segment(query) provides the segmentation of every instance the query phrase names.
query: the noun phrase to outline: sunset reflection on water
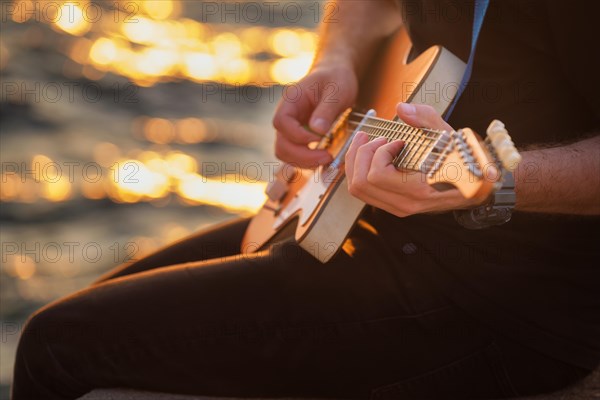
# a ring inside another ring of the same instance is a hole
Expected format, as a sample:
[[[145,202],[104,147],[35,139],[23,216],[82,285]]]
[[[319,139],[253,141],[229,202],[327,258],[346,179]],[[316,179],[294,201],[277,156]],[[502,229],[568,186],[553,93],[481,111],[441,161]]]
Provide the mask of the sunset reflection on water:
[[[265,201],[264,188],[269,177],[261,167],[273,167],[271,116],[283,88],[301,78],[307,72],[316,50],[317,35],[314,28],[325,15],[314,7],[321,2],[283,0],[278,2],[161,0],[0,0],[2,23],[0,42],[0,74],[2,78],[2,166],[0,192],[2,227],[1,299],[2,323],[20,325],[36,307],[82,288],[115,265],[138,259],[165,245],[225,219],[255,213]],[[0,344],[0,399],[11,381],[11,366],[18,331]],[[263,19],[255,21],[255,5],[263,6]],[[304,19],[295,19],[295,7],[303,7]],[[219,15],[227,6],[239,15]],[[281,15],[287,5],[293,6],[285,19]],[[276,15],[272,20],[269,7],[274,5]],[[223,7],[216,10],[203,5]],[[101,99],[93,98],[101,90]]]
[[[34,18],[67,35],[58,47],[69,57],[63,68],[64,75],[71,79],[82,77],[95,81],[110,73],[124,77],[138,86],[149,87],[162,82],[185,80],[237,86],[248,85],[258,86],[281,85],[296,81],[307,72],[315,52],[316,34],[310,29],[294,27],[271,27],[248,24],[232,25],[201,22],[185,17],[189,1],[169,0],[94,2],[89,0],[48,2],[29,0],[13,0],[12,21],[22,24]],[[8,176],[3,176],[4,187],[0,193],[2,201],[31,203],[39,199],[55,202],[66,201],[76,193],[91,199],[109,198],[116,202],[134,202],[158,199],[172,192],[189,202],[219,206],[237,211],[255,212],[265,199],[256,193],[264,189],[264,183],[216,183],[203,177],[190,167],[185,178],[172,175],[168,167],[171,153],[166,152],[151,159],[116,157],[110,164],[100,163],[105,169],[102,181],[91,183],[87,180],[78,186],[65,179],[38,179],[33,184]],[[190,118],[174,121],[158,118],[147,118],[142,134],[145,140],[155,144],[184,143],[192,144],[210,140],[211,133],[201,118]],[[142,183],[134,183],[113,178],[127,168],[140,171]],[[33,157],[30,163],[52,163],[48,155],[40,154]],[[190,181],[199,186],[192,190]],[[112,143],[103,143],[104,149]],[[239,198],[249,199],[240,203]]]

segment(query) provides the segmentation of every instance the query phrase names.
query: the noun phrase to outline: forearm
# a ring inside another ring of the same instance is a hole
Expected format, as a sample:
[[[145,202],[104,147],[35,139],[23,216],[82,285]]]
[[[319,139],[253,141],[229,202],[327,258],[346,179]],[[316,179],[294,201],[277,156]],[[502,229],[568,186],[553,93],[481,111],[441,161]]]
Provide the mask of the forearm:
[[[516,183],[515,188],[517,199],[516,209],[520,211],[563,214],[594,215],[600,214],[600,135],[571,144],[554,148],[536,149],[522,152],[523,159],[515,174]]]
[[[320,42],[313,68],[323,64],[332,63],[348,63],[356,72],[359,77],[364,73],[372,57],[377,49],[379,43],[401,26],[401,16],[396,0],[330,0],[328,7],[336,12],[329,19],[323,22],[320,28]]]

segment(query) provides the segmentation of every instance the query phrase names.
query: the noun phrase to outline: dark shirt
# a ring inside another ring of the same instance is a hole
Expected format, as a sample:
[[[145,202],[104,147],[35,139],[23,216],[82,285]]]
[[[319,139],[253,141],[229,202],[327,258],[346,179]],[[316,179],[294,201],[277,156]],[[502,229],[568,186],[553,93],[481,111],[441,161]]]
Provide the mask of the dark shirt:
[[[386,215],[380,227],[391,244],[401,250],[408,243],[415,244],[417,251],[406,251],[407,268],[418,268],[458,304],[500,332],[553,357],[592,370],[600,360],[600,313],[599,218],[593,217],[553,216],[515,212],[511,221],[501,226],[479,231],[466,230],[457,224],[451,214],[421,215],[400,219]],[[600,58],[597,53],[598,2],[568,1],[501,0],[491,2],[478,43],[472,78],[449,122],[455,128],[470,127],[482,134],[494,117],[503,121],[517,146],[572,141],[600,130]],[[416,52],[440,43],[466,62],[469,54],[473,15],[473,0],[408,0],[400,3]]]

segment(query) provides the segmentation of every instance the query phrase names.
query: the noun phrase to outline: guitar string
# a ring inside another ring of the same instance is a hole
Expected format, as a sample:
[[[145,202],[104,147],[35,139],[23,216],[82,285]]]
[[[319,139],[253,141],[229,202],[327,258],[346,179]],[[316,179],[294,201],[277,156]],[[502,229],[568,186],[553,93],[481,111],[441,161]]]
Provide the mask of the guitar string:
[[[365,114],[356,112],[352,112],[349,116],[354,116],[362,118],[367,117],[367,119],[370,119],[385,122],[390,122],[396,125],[403,127],[407,127],[419,129],[426,132],[436,134],[440,134],[445,131],[442,131],[433,129],[423,128],[417,128],[402,122],[393,120],[390,120],[378,117],[372,116],[368,116]]]
[[[420,165],[425,161],[424,158],[430,154],[439,155],[439,153],[434,150],[434,142],[438,138],[433,138],[426,135],[418,135],[418,133],[410,132],[399,132],[389,128],[385,128],[363,123],[362,126],[368,128],[372,127],[376,131],[390,131],[395,134],[399,134],[400,136],[396,138],[404,141],[405,145],[396,157],[396,161],[395,164],[402,165],[411,165],[411,161],[413,166]],[[385,135],[381,135],[381,132],[372,132],[374,133],[365,132],[372,138],[376,136],[389,137]],[[419,136],[416,141],[406,139],[411,136],[415,137]],[[348,121],[350,123],[358,125],[355,121]],[[411,130],[419,130],[418,128],[410,127]]]
[[[378,136],[390,138],[396,134],[400,136],[406,136],[403,138],[397,137],[394,139],[400,139],[405,141],[405,143],[418,143],[421,139],[429,140],[433,141],[439,139],[439,137],[433,137],[421,134],[418,132],[403,132],[399,131],[389,128],[379,127],[379,126],[352,121],[348,121],[349,124],[352,124],[357,127],[360,126],[366,128],[371,128],[375,131],[381,131],[392,134],[388,136],[382,134],[378,134]],[[420,128],[411,128],[414,130],[420,130]],[[416,138],[416,140],[403,140],[406,139],[413,139]],[[368,132],[365,130],[366,133],[370,133]]]
[[[431,142],[427,144],[425,148],[421,148],[425,143],[425,141],[405,141],[413,146],[405,146],[399,153],[397,157],[401,157],[402,158],[398,161],[394,163],[398,165],[403,165],[410,169],[411,162],[420,151],[419,157],[411,164],[413,165],[412,169],[420,170],[415,166],[421,165],[427,158],[426,156],[432,155],[437,157],[448,154],[444,150],[440,151],[435,150],[432,146]],[[370,133],[366,132],[370,137],[372,139],[376,137],[384,137],[378,135],[374,133]],[[413,148],[415,144],[418,144],[419,146],[415,152]],[[409,154],[411,156],[407,161],[406,158]],[[425,151],[429,148],[429,152]]]
[[[361,120],[365,118],[369,120],[391,124],[392,126],[396,126],[402,129],[410,128],[417,129],[421,130],[430,134],[439,135],[444,132],[439,130],[424,128],[418,128],[397,120],[391,120],[372,116],[368,116],[365,114],[353,112],[349,117],[357,117],[361,118]],[[350,118],[349,121],[354,122]]]
[[[418,137],[419,142],[423,136],[424,138],[431,140],[435,140],[441,137],[444,131],[436,131],[423,128],[417,128],[406,124],[402,124],[396,121],[381,119],[376,119],[379,121],[383,121],[384,126],[379,126],[366,123],[362,121],[362,126],[369,127],[382,132],[389,132],[400,136],[397,138],[405,139]],[[350,120],[347,122],[359,126],[361,123]],[[385,125],[389,125],[397,127],[397,129],[393,129]],[[387,137],[386,135],[380,135]],[[410,144],[410,141],[406,142]]]
[[[430,149],[434,144],[432,141],[439,139],[424,136],[417,133],[412,133],[404,136],[404,138],[400,137],[394,138],[403,141],[407,145],[421,145],[425,144],[423,140],[431,140],[427,145]],[[400,136],[404,135],[404,133],[393,130],[389,128],[381,128],[373,125],[367,124],[362,124],[362,127],[371,128],[378,130],[390,132],[396,134],[400,133]],[[365,131],[371,138],[377,137],[381,137],[392,138],[387,136],[376,133],[370,133]],[[431,148],[431,154],[438,155],[442,153]],[[348,123],[358,126],[360,123],[353,121],[348,121]],[[409,138],[414,138],[417,137],[417,140],[409,140]],[[412,128],[415,129],[420,129],[418,128]]]
[[[439,156],[445,152],[443,151],[437,151],[433,149],[434,141],[439,138],[433,138],[427,135],[419,135],[419,132],[401,132],[389,128],[385,128],[363,123],[361,127],[372,128],[376,131],[378,130],[391,132],[395,134],[405,135],[405,138],[397,137],[398,140],[403,140],[406,145],[399,153],[397,157],[400,158],[395,164],[418,170],[420,165],[425,161],[426,157],[430,155]],[[372,139],[376,137],[389,137],[376,132],[371,133],[366,131],[364,132]],[[420,129],[405,124],[409,129],[419,131]],[[360,123],[353,121],[348,121],[348,123],[358,126]],[[407,138],[412,136],[413,137],[418,137],[417,140],[407,140]],[[383,120],[386,122],[392,122],[394,121]],[[418,148],[414,149],[415,145]]]

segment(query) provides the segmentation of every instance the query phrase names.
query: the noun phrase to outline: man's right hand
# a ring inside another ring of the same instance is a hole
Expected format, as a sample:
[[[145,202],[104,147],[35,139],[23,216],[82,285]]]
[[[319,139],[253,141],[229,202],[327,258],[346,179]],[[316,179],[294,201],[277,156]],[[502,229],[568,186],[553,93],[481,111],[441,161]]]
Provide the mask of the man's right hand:
[[[358,93],[358,79],[352,67],[341,62],[317,66],[293,87],[289,87],[289,95],[283,97],[277,109],[272,123],[277,131],[275,147],[275,155],[282,161],[294,164],[303,168],[313,168],[331,161],[333,157],[325,150],[315,150],[308,147],[309,143],[318,141],[326,134],[337,117],[346,109],[354,104]]]

